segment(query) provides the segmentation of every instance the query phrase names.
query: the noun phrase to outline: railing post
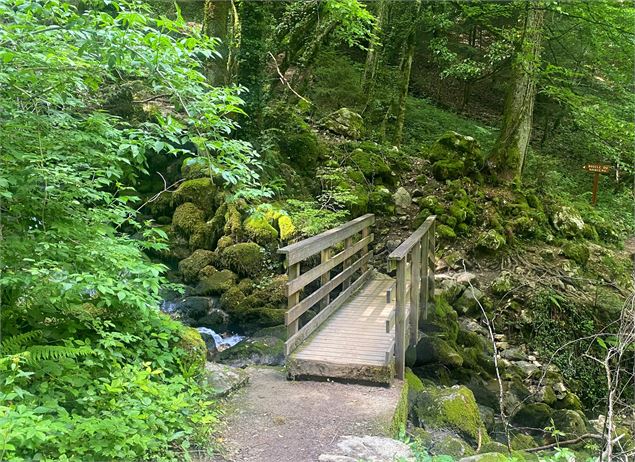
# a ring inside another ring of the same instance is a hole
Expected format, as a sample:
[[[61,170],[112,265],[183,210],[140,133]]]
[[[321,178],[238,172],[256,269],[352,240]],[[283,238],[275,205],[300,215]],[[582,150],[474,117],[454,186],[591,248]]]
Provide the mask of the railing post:
[[[325,249],[320,252],[321,263],[326,263],[331,257],[331,247]],[[320,277],[321,286],[323,286],[330,281],[331,277],[330,276],[330,271],[328,271]],[[330,302],[330,294],[329,292],[320,303],[320,308],[326,307]]]
[[[421,281],[420,300],[420,306],[423,319],[427,319],[428,313],[429,291],[429,236],[427,233],[421,241],[420,256],[421,254],[421,265],[419,277]]]
[[[398,379],[403,380],[405,375],[405,352],[406,348],[405,341],[405,335],[406,329],[404,316],[405,312],[406,284],[406,257],[398,261],[397,271],[396,292],[395,327],[395,361],[396,375]]]
[[[288,273],[288,281],[291,281],[296,278],[300,275],[300,262],[288,266],[287,275]],[[298,332],[299,326],[299,319],[296,319],[287,325],[287,334],[289,338]],[[288,310],[294,306],[299,302],[300,292],[298,291],[292,294],[288,294]]]
[[[429,248],[429,266],[427,274],[429,278],[429,284],[428,299],[430,302],[434,302],[435,282],[435,269],[436,265],[435,260],[435,251],[436,239],[435,235],[436,231],[436,220],[434,220],[431,225],[429,232],[430,239]]]
[[[410,337],[409,346],[416,346],[418,340],[419,304],[421,296],[420,292],[421,272],[421,243],[419,242],[413,246],[411,253],[411,273],[410,278],[411,282],[410,295],[410,312],[409,321]]]
[[[345,239],[345,243],[344,248],[346,249],[350,248],[353,244],[353,239],[354,238],[350,237]],[[344,282],[342,286],[342,290],[345,290],[350,286],[351,278],[347,278]],[[343,267],[343,271],[344,270],[350,266],[352,262],[352,258],[349,258],[344,261]]]
[[[363,228],[361,232],[361,239],[363,239],[369,236],[370,232],[370,230],[368,226],[364,228]],[[369,249],[368,245],[367,244],[364,248],[362,255],[364,255],[368,253]],[[364,264],[361,269],[363,274],[368,268],[368,264]]]

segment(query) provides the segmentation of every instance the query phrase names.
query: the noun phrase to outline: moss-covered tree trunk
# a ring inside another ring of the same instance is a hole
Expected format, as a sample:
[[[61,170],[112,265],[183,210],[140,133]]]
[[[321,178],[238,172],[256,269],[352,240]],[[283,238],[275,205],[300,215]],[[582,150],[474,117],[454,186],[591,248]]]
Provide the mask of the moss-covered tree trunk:
[[[544,19],[544,10],[538,5],[526,1],[522,32],[512,64],[511,77],[506,96],[501,130],[490,157],[490,163],[499,179],[507,182],[512,181],[520,182],[531,135],[533,112],[540,61],[542,34]]]
[[[383,24],[388,0],[380,0],[378,5],[377,18],[375,24],[373,33],[375,38],[370,44],[368,49],[364,71],[362,79],[362,87],[366,95],[368,95],[367,104],[372,97],[375,84],[377,70],[380,59],[380,52],[381,47],[380,38],[382,35]]]
[[[221,42],[216,49],[221,54],[221,58],[209,60],[207,67],[209,80],[216,85],[226,84],[230,78],[227,74],[227,66],[230,48],[232,41],[231,27],[233,18],[231,4],[231,0],[205,0],[202,30],[207,36],[221,39]]]
[[[401,67],[402,74],[397,115],[396,127],[394,137],[394,144],[399,147],[402,140],[406,109],[406,103],[408,92],[415,49],[416,25],[417,18],[419,14],[421,4],[421,0],[417,0],[415,5],[412,25],[404,49],[404,54]]]

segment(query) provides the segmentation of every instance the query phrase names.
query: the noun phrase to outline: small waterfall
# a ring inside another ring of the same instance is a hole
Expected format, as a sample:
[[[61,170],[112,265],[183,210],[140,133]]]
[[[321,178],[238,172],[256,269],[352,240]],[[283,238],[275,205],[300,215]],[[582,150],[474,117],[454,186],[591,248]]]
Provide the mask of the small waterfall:
[[[217,333],[213,330],[205,327],[198,327],[197,330],[202,334],[210,336],[213,338],[216,345],[216,347],[219,352],[229,348],[235,345],[245,339],[245,336],[236,335],[232,335],[227,337],[223,337]]]

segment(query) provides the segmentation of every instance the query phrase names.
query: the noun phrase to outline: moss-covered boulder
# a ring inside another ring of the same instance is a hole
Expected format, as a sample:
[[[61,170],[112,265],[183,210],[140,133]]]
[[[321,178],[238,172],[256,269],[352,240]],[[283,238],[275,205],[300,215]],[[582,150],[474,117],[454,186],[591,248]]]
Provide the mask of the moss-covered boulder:
[[[448,456],[455,460],[459,458],[475,454],[474,449],[466,442],[453,432],[444,430],[435,430],[429,431],[418,428],[412,429],[412,434],[416,442],[427,449],[428,453],[433,456],[432,461],[438,460],[435,456],[443,457],[442,461],[451,459],[446,459]]]
[[[319,159],[322,154],[322,149],[318,137],[311,129],[309,125],[302,121],[293,127],[289,127],[278,139],[280,153],[285,161],[292,165],[296,170],[304,175],[308,175],[315,171]]]
[[[431,305],[427,320],[420,316],[419,323],[421,329],[424,333],[440,337],[452,344],[456,342],[459,330],[458,316],[456,312],[443,297],[436,297],[434,305]]]
[[[194,290],[197,295],[221,295],[235,285],[237,280],[236,274],[229,270],[223,270],[219,271],[212,267],[207,266],[199,274],[199,282]]]
[[[257,243],[263,245],[267,245],[276,242],[278,238],[278,232],[264,215],[260,214],[255,214],[248,217],[243,223],[243,228],[247,237]]]
[[[578,437],[584,434],[588,433],[588,421],[582,412],[566,409],[558,410],[553,412],[553,420],[555,428],[564,433],[568,439]]]
[[[510,458],[505,454],[497,452],[490,452],[486,453],[483,453],[459,459],[457,462],[509,462]],[[518,460],[517,458],[512,460]]]
[[[585,223],[580,214],[572,207],[561,207],[553,213],[551,220],[554,228],[563,236],[571,238],[580,236],[583,232]]]
[[[263,365],[276,366],[284,364],[284,341],[277,337],[273,336],[265,336],[263,337],[255,337],[244,341],[231,348],[227,349],[220,353],[219,358],[220,362],[236,367],[245,367],[251,365]]]
[[[372,152],[365,151],[357,147],[351,154],[348,160],[348,164],[355,170],[359,171],[367,181],[376,184],[392,185],[395,181],[391,167],[379,154]]]
[[[205,225],[205,216],[203,211],[194,204],[189,201],[178,206],[173,214],[172,223],[175,229],[188,238],[192,233],[196,232],[199,227]]]
[[[363,128],[363,119],[361,115],[346,108],[342,108],[328,115],[321,121],[321,125],[333,133],[353,139],[358,139],[361,135]]]
[[[515,415],[511,419],[512,424],[519,427],[524,427],[542,430],[550,425],[551,418],[553,417],[553,410],[547,404],[541,403],[531,403],[522,406]]]
[[[227,203],[224,208],[225,214],[225,222],[223,231],[225,235],[230,236],[235,242],[239,241],[242,233],[242,220],[240,211],[236,203]]]
[[[506,294],[512,290],[514,286],[514,282],[512,276],[510,272],[504,271],[494,280],[490,286],[490,289],[494,295],[502,296]]]
[[[192,370],[202,372],[205,366],[207,354],[207,347],[199,332],[195,329],[190,327],[184,327],[179,333],[179,338],[176,347],[183,352],[182,354],[181,363],[186,370]]]
[[[459,298],[452,304],[459,314],[471,316],[478,316],[482,313],[481,310],[482,300],[484,296],[483,292],[474,287],[470,286],[465,289]]]
[[[374,213],[379,213],[383,215],[391,215],[395,213],[395,205],[390,192],[384,185],[378,185],[373,188],[369,195],[369,204],[368,211]]]
[[[462,160],[454,158],[447,159],[443,159],[435,162],[432,166],[432,172],[435,179],[442,181],[460,178],[464,175],[464,164]]]
[[[182,183],[173,195],[173,202],[176,204],[182,204],[187,202],[192,203],[205,212],[208,213],[217,208],[218,204],[217,196],[218,192],[217,186],[212,182],[211,178],[206,177],[189,180]]]
[[[184,259],[179,262],[178,268],[181,273],[183,278],[186,283],[193,283],[197,281],[199,272],[205,267],[214,263],[217,259],[217,255],[212,251],[201,249],[197,249],[190,256]]]
[[[575,394],[568,390],[562,395],[561,399],[555,400],[554,398],[553,406],[557,409],[567,409],[579,411],[583,409],[583,405],[579,397]]]
[[[184,159],[180,167],[182,177],[188,180],[202,178],[211,178],[212,174],[211,165],[209,159],[205,157],[189,157]]]
[[[282,215],[277,219],[277,223],[279,231],[280,239],[281,241],[285,242],[295,237],[298,232],[297,228],[293,222],[292,218],[287,215]]]
[[[255,243],[239,243],[227,247],[222,252],[221,256],[223,264],[228,268],[242,276],[249,277],[258,275],[263,271],[264,265],[264,249]]]
[[[451,240],[457,237],[456,232],[449,226],[444,224],[440,224],[436,226],[436,235],[439,239],[446,240]]]
[[[586,265],[590,257],[590,252],[587,246],[582,242],[566,242],[562,248],[562,251],[565,256],[570,259],[582,266]]]
[[[450,367],[459,367],[463,365],[463,357],[457,351],[453,345],[442,338],[424,334],[418,342],[416,350],[416,365],[439,364]]]
[[[478,238],[476,244],[479,249],[486,251],[493,252],[498,250],[504,247],[507,243],[505,237],[495,230],[491,229],[486,232],[482,233]]]
[[[441,180],[455,179],[465,176],[477,176],[484,165],[484,160],[479,144],[473,137],[465,136],[455,132],[450,131],[441,136],[431,147],[429,151],[429,157],[432,164],[432,172],[436,179]]]
[[[463,386],[456,386],[449,388],[433,386],[427,386],[417,397],[412,410],[414,423],[418,426],[427,430],[440,429],[447,429],[456,432],[460,437],[473,444],[479,442],[486,442],[490,440],[480,416],[477,404],[471,391]]]

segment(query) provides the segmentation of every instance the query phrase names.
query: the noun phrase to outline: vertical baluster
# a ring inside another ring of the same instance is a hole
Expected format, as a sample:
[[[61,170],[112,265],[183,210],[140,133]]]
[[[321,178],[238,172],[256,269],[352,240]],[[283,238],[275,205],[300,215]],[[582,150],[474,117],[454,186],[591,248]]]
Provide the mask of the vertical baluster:
[[[397,271],[396,292],[395,334],[395,345],[396,375],[398,379],[403,380],[405,373],[405,335],[406,329],[404,315],[405,315],[406,281],[406,258],[398,261]]]
[[[436,228],[436,218],[432,223],[432,224],[429,230],[430,239],[429,248],[429,264],[428,273],[429,284],[428,299],[430,302],[434,302],[435,282],[435,277],[434,279],[436,265],[435,260],[435,250],[436,240],[435,236]]]
[[[344,261],[342,271],[344,271],[349,267],[350,267],[352,262],[352,258],[349,258]],[[350,237],[345,240],[345,246],[344,244],[345,249],[346,249],[350,248],[353,244],[353,239],[354,238]],[[344,282],[342,286],[342,290],[346,290],[350,285],[351,281],[351,279],[349,276]]]
[[[326,263],[331,257],[331,247],[321,251],[320,255],[321,257],[321,263]],[[326,271],[320,278],[321,286],[323,286],[330,281],[331,277],[330,276],[330,271]],[[330,302],[330,293],[324,297],[320,303],[320,308],[326,307]]]
[[[369,227],[367,227],[362,230],[361,235],[361,239],[363,239],[369,236],[370,232],[370,231]],[[369,246],[367,244],[363,249],[362,256],[367,254],[369,250]],[[363,265],[362,264],[361,272],[362,270],[362,274],[368,269],[368,265],[367,263]]]
[[[427,319],[428,314],[429,292],[429,232],[422,238],[420,251],[421,259],[420,278],[421,282],[420,299],[420,304],[421,314],[424,320]]]
[[[288,281],[291,281],[296,278],[300,276],[300,263],[295,263],[297,264],[290,265],[287,272],[288,276]],[[299,326],[299,319],[296,319],[287,325],[287,333],[289,338],[293,335],[298,332]],[[299,301],[300,294],[299,291],[292,294],[288,294],[288,308],[295,306]]]
[[[411,251],[411,273],[410,278],[411,282],[410,295],[410,312],[409,321],[410,337],[409,346],[415,346],[418,341],[419,306],[420,296],[421,270],[421,243],[419,242],[414,245]]]

